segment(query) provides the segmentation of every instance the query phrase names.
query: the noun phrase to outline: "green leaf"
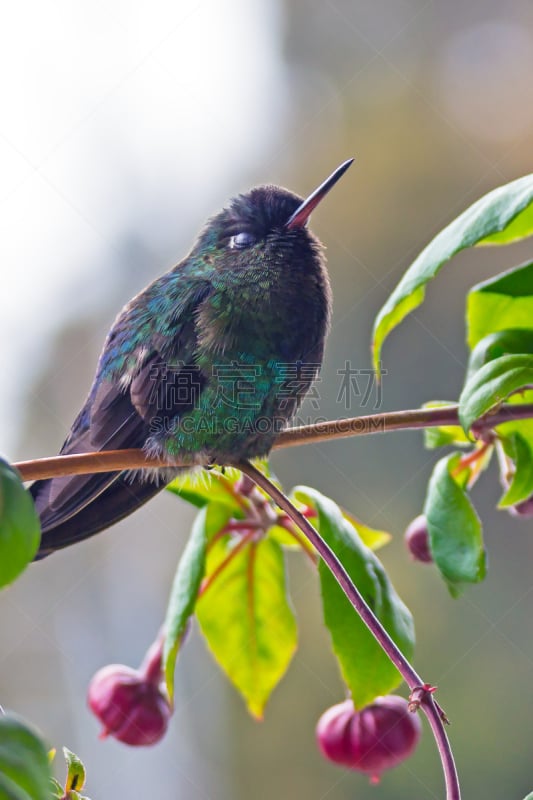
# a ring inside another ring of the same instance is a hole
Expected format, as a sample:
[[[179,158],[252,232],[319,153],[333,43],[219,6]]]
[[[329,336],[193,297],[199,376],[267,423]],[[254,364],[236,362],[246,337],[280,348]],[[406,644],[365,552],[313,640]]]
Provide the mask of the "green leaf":
[[[299,499],[313,505],[317,509],[320,534],[339,559],[366,601],[389,634],[408,659],[412,654],[414,643],[414,628],[411,614],[396,593],[381,563],[368,547],[364,545],[352,526],[335,503],[309,487],[299,487],[293,491]],[[321,560],[319,567],[325,622],[331,634],[334,652],[338,659],[343,677],[350,689],[355,707],[360,709],[380,695],[386,694],[398,686],[402,679],[396,668],[391,662],[353,608],[327,566]]]
[[[525,439],[533,451],[533,419],[529,418],[525,418],[510,421],[500,424],[496,427],[496,431],[504,440],[513,436],[516,432]],[[533,390],[526,389],[518,394],[511,395],[507,400],[505,404],[517,405],[533,403]]]
[[[210,470],[200,469],[185,472],[177,476],[166,488],[183,499],[200,508],[211,502],[221,503],[228,506],[234,510],[237,516],[242,514],[242,509],[232,490],[241,473],[237,470],[232,468],[225,468],[223,474],[215,469]]]
[[[472,287],[467,297],[467,315],[468,343],[471,349],[488,334],[507,329],[533,329],[533,262],[522,265]]]
[[[300,536],[296,530],[296,535],[294,535],[286,528],[280,525],[274,525],[268,529],[268,537],[279,543],[283,548],[291,550],[306,550],[311,553],[314,553],[314,548],[302,534]]]
[[[174,671],[179,648],[190,617],[194,610],[201,582],[205,572],[206,550],[208,535],[208,514],[212,519],[221,510],[217,503],[201,509],[195,519],[189,539],[180,559],[171,590],[164,626],[165,638],[163,653],[163,668],[168,696],[172,702],[174,690]],[[216,518],[216,524],[220,524],[219,530],[225,523],[221,520],[227,520],[228,510],[224,508],[222,518]]]
[[[65,791],[69,792],[72,790],[81,790],[84,786],[86,778],[86,773],[84,765],[80,758],[64,746],[63,751],[67,766],[67,776],[65,786]]]
[[[460,592],[464,583],[477,583],[484,579],[486,572],[486,557],[483,543],[481,523],[463,486],[468,478],[468,469],[454,477],[451,473],[459,464],[460,454],[450,454],[437,462],[429,482],[424,508],[430,541],[430,547],[434,561],[447,583],[452,595],[457,596]]]
[[[466,436],[462,428],[458,424],[424,429],[424,444],[427,449],[433,449],[444,446],[451,445],[460,447],[469,446],[472,444],[471,440]],[[452,405],[452,401],[431,401],[424,404],[422,408],[437,408],[446,407]]]
[[[378,314],[374,325],[373,338],[373,357],[375,370],[379,373],[383,342],[390,332],[413,310],[421,304],[424,298],[426,284],[434,278],[444,263],[459,251],[477,244],[494,243],[505,243],[513,238],[523,238],[533,232],[530,206],[533,200],[533,175],[528,175],[491,191],[477,201],[453,221],[430,242],[409,268]],[[498,232],[504,234],[497,239],[487,239]]]
[[[467,381],[485,364],[504,355],[515,354],[533,354],[533,329],[506,329],[489,334],[480,340],[475,346],[470,355],[466,376]]]
[[[440,447],[452,445],[456,447],[466,447],[472,444],[471,440],[466,436],[463,430],[460,426],[440,426],[433,428],[426,428],[424,431],[424,445],[426,449],[435,449]]]
[[[502,402],[510,394],[524,387],[533,382],[533,355],[523,354],[513,354],[500,357],[488,362],[467,380],[459,399],[459,417],[465,431],[469,430],[472,424],[495,406]]]
[[[51,781],[52,786],[51,787],[52,797],[56,800],[60,800],[64,797],[65,791],[62,785],[54,778],[52,778]]]
[[[376,551],[390,542],[392,537],[389,532],[374,528],[362,522],[345,509],[341,509],[343,516],[350,524],[354,529],[363,543],[372,551]]]
[[[297,644],[297,630],[293,611],[288,601],[284,558],[281,546],[271,538],[251,541],[238,550],[201,596],[196,607],[197,618],[211,652],[230,680],[243,697],[251,714],[257,718],[262,718],[265,706],[271,693],[287,669]],[[217,540],[209,550],[207,576],[212,576],[221,563],[225,561],[240,540],[234,538],[228,541]]]
[[[300,531],[296,529],[294,525],[290,524],[290,530],[279,524],[275,524],[268,529],[267,536],[282,545],[285,549],[294,550],[302,549],[314,554],[314,547]],[[295,499],[291,494],[289,497],[298,510],[303,511],[306,509],[306,505]],[[295,530],[295,536],[291,531]],[[279,489],[282,486],[278,483]]]
[[[478,244],[482,245],[501,244],[511,243],[528,237],[533,234],[533,204],[530,203],[526,208],[513,219],[503,230],[488,236],[481,240]]]
[[[365,545],[374,551],[380,549],[391,541],[392,537],[389,532],[374,528],[362,522],[347,510],[341,509],[344,517],[353,527]],[[297,549],[302,548],[307,550],[312,553],[315,553],[315,549],[303,533],[299,533],[299,541],[288,531],[282,526],[276,525],[268,530],[268,536],[273,538],[285,547],[291,549]],[[293,492],[288,497],[294,505],[300,510],[306,508],[306,504],[298,501]],[[311,520],[312,524],[319,530],[319,521],[318,516],[314,516]]]
[[[15,715],[0,715],[0,800],[50,800],[52,774],[48,756],[47,749],[34,729]]]
[[[533,493],[533,453],[526,439],[522,437],[519,433],[515,433],[505,444],[506,450],[514,462],[515,470],[510,486],[498,504],[498,508],[502,509],[517,504],[530,497]]]
[[[22,572],[33,559],[37,551],[40,540],[40,526],[39,519],[36,513],[31,495],[24,487],[17,472],[4,460],[0,459],[0,587],[10,583]]]

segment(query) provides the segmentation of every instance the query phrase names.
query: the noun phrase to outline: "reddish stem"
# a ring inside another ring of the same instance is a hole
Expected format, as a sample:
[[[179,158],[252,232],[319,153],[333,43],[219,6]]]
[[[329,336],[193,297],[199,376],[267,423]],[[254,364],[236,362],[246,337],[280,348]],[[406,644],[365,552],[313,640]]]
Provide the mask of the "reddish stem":
[[[241,539],[233,548],[223,561],[220,563],[210,576],[204,579],[199,591],[199,597],[201,597],[207,590],[218,576],[253,537],[257,531],[254,528],[241,538]]]
[[[261,527],[259,523],[253,521],[239,520],[234,520],[232,519],[222,528],[214,534],[212,538],[208,541],[206,549],[208,553],[216,543],[224,536],[235,531],[247,531],[252,529],[256,530]]]
[[[457,465],[451,473],[452,477],[456,477],[463,471],[473,464],[477,463],[492,445],[492,441],[485,441],[482,445],[471,452],[461,457]]]
[[[250,520],[231,520],[221,529],[220,533],[227,533],[235,531],[249,530],[252,529],[256,530],[262,527],[260,523]]]
[[[144,659],[141,665],[140,670],[147,682],[157,685],[161,682],[163,677],[162,668],[162,655],[164,643],[164,635],[160,634],[156,640],[149,648],[145,655]]]
[[[219,482],[224,488],[229,495],[233,497],[240,507],[246,512],[249,510],[249,505],[247,499],[240,493],[236,490],[232,482],[223,474],[219,474],[217,477]]]
[[[426,685],[409,662],[404,656],[369,607],[336,555],[300,511],[296,508],[282,491],[248,461],[242,461],[234,465],[256,482],[292,520],[313,545],[334,576],[352,605],[392,662],[397,668],[411,690]],[[437,743],[445,776],[447,800],[460,800],[460,788],[453,756],[444,726],[440,711],[436,706],[431,693],[427,692],[420,705],[427,717]]]
[[[224,536],[229,532],[225,526],[215,533],[211,539],[207,543],[206,552],[209,553],[213,546]]]

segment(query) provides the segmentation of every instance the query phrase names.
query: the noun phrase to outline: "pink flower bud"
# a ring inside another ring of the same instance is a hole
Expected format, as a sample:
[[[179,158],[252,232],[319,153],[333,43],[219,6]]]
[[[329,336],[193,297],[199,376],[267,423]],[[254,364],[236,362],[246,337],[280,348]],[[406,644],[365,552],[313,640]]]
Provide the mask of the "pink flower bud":
[[[405,533],[405,542],[414,560],[424,563],[432,563],[433,559],[429,545],[429,537],[425,515],[419,515],[408,526]]]
[[[116,664],[107,666],[98,671],[91,680],[88,691],[88,705],[97,718],[101,721],[104,727],[100,738],[110,735],[123,743],[135,746],[153,745],[165,735],[171,713],[171,708],[168,700],[161,687],[161,644],[155,643],[149,650],[141,668],[138,671],[126,666]]]
[[[407,701],[399,696],[387,696],[378,698],[371,704],[360,711],[355,711],[351,699],[330,708],[321,716],[316,729],[317,741],[322,752],[327,759],[343,766],[369,774],[372,782],[378,782],[381,772],[397,765],[411,755],[417,744],[420,736],[421,726],[419,718],[408,710]]]

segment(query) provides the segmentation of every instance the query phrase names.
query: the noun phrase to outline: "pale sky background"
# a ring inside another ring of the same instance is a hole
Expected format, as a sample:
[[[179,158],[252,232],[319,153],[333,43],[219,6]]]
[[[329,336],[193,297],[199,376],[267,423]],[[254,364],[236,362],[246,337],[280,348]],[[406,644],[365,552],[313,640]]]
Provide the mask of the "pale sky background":
[[[287,101],[278,49],[279,10],[276,3],[261,4],[235,0],[228,4],[214,0],[184,1],[74,3],[60,0],[49,3],[25,0],[4,11],[0,35],[0,206],[2,215],[0,321],[4,380],[0,400],[0,450],[8,453],[16,441],[18,412],[51,338],[67,317],[91,316],[116,284],[116,262],[124,256],[118,250],[121,234],[132,227],[132,216],[136,217],[138,237],[153,252],[154,276],[170,267],[187,249],[208,208],[214,211],[223,200],[219,185],[245,169],[250,159],[260,159],[264,146],[283,135],[284,106]]]

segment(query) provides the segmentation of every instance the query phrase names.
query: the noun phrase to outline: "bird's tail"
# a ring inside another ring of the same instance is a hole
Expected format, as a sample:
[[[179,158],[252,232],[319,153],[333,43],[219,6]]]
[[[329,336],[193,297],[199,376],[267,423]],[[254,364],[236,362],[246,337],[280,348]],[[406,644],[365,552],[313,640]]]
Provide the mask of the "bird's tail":
[[[30,488],[41,521],[42,539],[35,560],[39,560],[55,551],[88,538],[111,526],[136,510],[161,490],[172,478],[177,471],[165,470],[162,476],[154,480],[148,480],[139,472],[103,473],[90,476],[74,476],[36,481]]]

